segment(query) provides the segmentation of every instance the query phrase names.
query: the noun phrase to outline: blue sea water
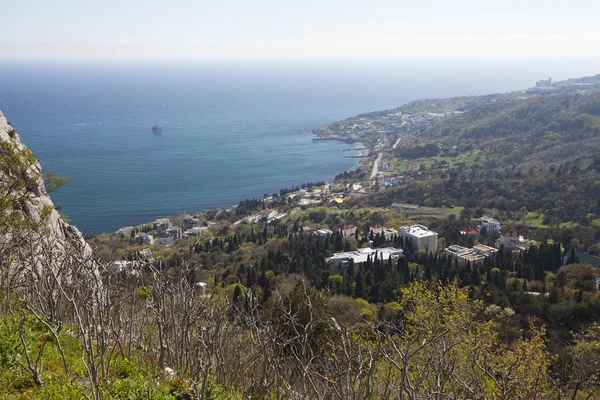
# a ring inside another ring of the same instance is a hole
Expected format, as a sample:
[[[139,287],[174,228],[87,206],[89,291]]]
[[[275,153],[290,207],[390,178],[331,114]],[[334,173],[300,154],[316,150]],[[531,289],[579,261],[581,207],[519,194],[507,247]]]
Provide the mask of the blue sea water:
[[[302,63],[248,64],[164,64],[0,63],[0,108],[26,144],[40,157],[43,168],[68,177],[71,182],[52,195],[53,199],[81,230],[88,234],[115,230],[120,227],[148,222],[158,217],[233,205],[246,198],[258,197],[292,185],[329,179],[356,166],[356,159],[344,158],[351,145],[330,141],[312,141],[308,129],[364,112],[393,108],[414,99],[500,92],[528,87],[554,70],[541,64],[444,64],[429,62],[402,64],[337,63],[333,64]],[[151,127],[158,123],[164,128],[161,134],[152,134]]]

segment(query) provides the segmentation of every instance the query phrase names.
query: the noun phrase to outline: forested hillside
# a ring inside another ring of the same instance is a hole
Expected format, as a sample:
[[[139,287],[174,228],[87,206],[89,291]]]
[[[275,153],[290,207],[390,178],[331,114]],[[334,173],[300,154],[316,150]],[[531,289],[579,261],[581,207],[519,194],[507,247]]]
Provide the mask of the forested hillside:
[[[525,208],[543,213],[545,224],[551,225],[569,221],[589,225],[600,213],[600,91],[580,94],[561,94],[518,99],[476,107],[464,113],[439,122],[415,135],[408,135],[395,153],[396,158],[418,161],[427,166],[420,175],[402,185],[374,195],[370,202],[375,205],[388,205],[397,200],[403,200],[431,206],[458,205],[496,209],[503,211],[514,211]]]

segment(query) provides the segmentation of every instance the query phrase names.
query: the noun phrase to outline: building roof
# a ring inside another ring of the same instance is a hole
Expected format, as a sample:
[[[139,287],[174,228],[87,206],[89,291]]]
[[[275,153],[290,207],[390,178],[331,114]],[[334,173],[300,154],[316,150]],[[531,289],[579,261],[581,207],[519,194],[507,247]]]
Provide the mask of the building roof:
[[[454,255],[458,255],[465,254],[471,251],[467,248],[462,246],[456,245],[452,245],[445,249],[445,251],[446,251],[453,254]]]
[[[391,255],[393,258],[403,256],[403,250],[391,247],[386,248],[377,248],[379,249],[365,248],[359,249],[355,251],[339,253],[335,253],[332,257],[326,259],[327,262],[334,260],[346,260],[352,258],[356,264],[367,262],[368,257],[374,258],[376,253],[378,259],[383,260],[387,260]]]
[[[426,227],[422,225],[413,225],[411,226],[404,226],[401,228],[403,233],[405,233],[418,238],[427,237],[436,235],[437,237],[437,233],[430,230]]]
[[[511,231],[506,231],[502,233],[503,238],[504,237],[518,237],[520,236],[516,233]]]
[[[342,228],[342,230],[347,230],[354,229],[358,228],[356,226],[352,224],[347,224],[349,225],[344,225]]]
[[[481,216],[481,221],[488,223],[492,223],[499,224],[499,221],[494,218],[485,216],[483,216],[482,218]]]
[[[473,246],[473,250],[483,253],[488,252],[495,253],[499,251],[496,248],[492,247],[482,244],[478,244],[478,245]]]
[[[475,235],[479,235],[480,233],[480,232],[479,228],[475,227],[468,225],[470,226],[464,226],[459,228],[461,234]]]

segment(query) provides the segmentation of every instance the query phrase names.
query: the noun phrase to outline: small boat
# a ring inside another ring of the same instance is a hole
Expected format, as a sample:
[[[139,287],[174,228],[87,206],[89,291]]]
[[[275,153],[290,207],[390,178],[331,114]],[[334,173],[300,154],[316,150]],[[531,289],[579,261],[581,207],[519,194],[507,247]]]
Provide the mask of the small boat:
[[[154,133],[158,133],[162,132],[162,129],[160,125],[156,125],[152,127],[152,132]]]

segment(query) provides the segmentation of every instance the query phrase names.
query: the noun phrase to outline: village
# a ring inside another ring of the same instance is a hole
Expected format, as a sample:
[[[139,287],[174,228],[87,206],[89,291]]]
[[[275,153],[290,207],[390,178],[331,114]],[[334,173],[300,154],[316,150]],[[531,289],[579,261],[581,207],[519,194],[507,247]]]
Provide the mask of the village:
[[[302,226],[302,232],[325,238],[332,238],[337,235],[341,236],[344,240],[353,239],[353,243],[364,242],[364,247],[333,254],[325,260],[337,271],[341,273],[346,272],[350,263],[357,267],[375,258],[396,260],[404,255],[401,248],[377,246],[386,243],[400,243],[408,245],[416,251],[429,254],[436,254],[442,252],[461,263],[475,265],[480,265],[489,257],[501,251],[511,251],[522,252],[528,249],[527,241],[519,234],[507,229],[502,229],[500,222],[492,217],[482,216],[476,224],[461,226],[458,233],[474,245],[467,247],[455,243],[439,248],[441,242],[438,233],[419,223],[392,228],[379,224],[370,225],[368,230],[362,232],[358,226],[346,223],[336,226],[316,224],[309,222]],[[206,220],[207,212],[191,215],[157,219],[152,223],[136,227],[130,226],[121,228],[114,233],[115,237],[128,238],[138,250],[138,256],[132,260],[114,260],[108,264],[107,269],[110,274],[114,274],[128,271],[135,274],[140,262],[153,262],[156,249],[199,243],[201,239],[208,240],[217,236],[224,223]],[[240,218],[234,217],[237,206],[221,210],[231,216],[227,223],[229,230],[246,226],[254,226],[259,230],[269,225],[274,225],[283,219],[293,218],[298,215],[328,205],[336,208],[343,204],[343,199],[348,198],[354,194],[363,195],[360,185],[353,185],[342,192],[334,191],[331,183],[318,188],[312,187],[287,193],[276,202],[275,197],[268,197],[263,200],[263,204],[286,204],[280,208],[268,208]],[[390,209],[400,213],[413,211],[419,207],[414,205],[395,203]],[[484,243],[494,243],[493,247]]]

